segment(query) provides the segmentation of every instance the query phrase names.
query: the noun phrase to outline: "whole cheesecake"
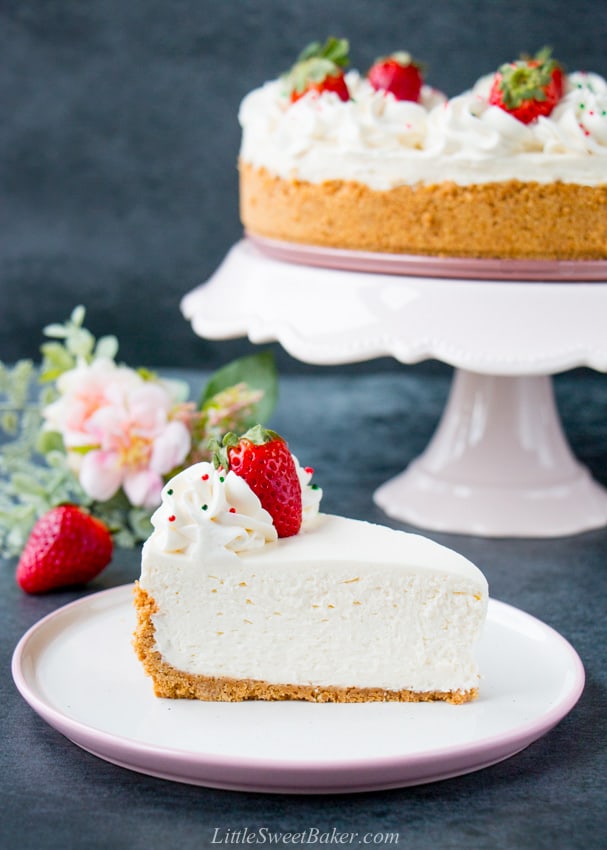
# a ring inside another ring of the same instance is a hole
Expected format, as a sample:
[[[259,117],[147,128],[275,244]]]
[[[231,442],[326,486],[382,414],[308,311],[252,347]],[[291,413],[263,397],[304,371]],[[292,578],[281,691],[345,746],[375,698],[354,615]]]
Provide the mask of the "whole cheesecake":
[[[300,58],[290,73],[251,92],[240,106],[242,140],[239,158],[241,219],[248,234],[292,243],[361,251],[452,257],[560,260],[607,259],[607,83],[599,74],[576,72],[566,74],[545,50],[532,58],[506,64],[460,95],[448,98],[421,80],[414,100],[375,83],[372,72],[344,71],[345,60],[335,62],[329,80],[342,76],[343,88],[302,83],[313,59]]]
[[[277,524],[245,479],[235,472],[204,462],[184,470],[165,486],[162,504],[153,517],[154,531],[143,547],[141,573],[135,592],[138,624],[133,644],[158,697],[225,701],[290,699],[325,702],[400,701],[445,701],[461,704],[477,697],[480,676],[474,650],[487,613],[488,585],[480,570],[460,555],[424,537],[317,511],[322,491],[310,485],[311,469],[302,469],[293,458],[301,500],[301,523],[297,532],[279,536]]]

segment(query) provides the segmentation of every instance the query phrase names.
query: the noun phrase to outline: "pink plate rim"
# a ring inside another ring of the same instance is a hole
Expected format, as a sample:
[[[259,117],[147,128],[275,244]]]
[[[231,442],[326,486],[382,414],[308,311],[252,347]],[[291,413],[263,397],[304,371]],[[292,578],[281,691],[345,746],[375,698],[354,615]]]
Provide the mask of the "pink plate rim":
[[[292,263],[329,269],[393,275],[450,278],[461,280],[471,280],[556,283],[561,282],[607,282],[607,260],[544,260],[443,257],[420,255],[406,255],[350,250],[294,243],[268,238],[245,232],[246,238],[268,257]]]
[[[24,669],[24,658],[29,642],[52,621],[94,601],[121,604],[123,595],[132,590],[132,583],[86,595],[50,613],[31,626],[18,642],[13,654],[11,668],[15,684],[22,697],[40,717],[78,746],[108,762],[144,774],[183,783],[228,790],[297,794],[353,793],[407,787],[446,779],[483,769],[516,754],[554,728],[576,705],[584,689],[585,671],[577,652],[565,638],[542,621],[506,603],[490,598],[490,608],[524,618],[538,626],[568,654],[574,671],[573,681],[567,695],[541,716],[509,733],[485,738],[474,744],[467,743],[415,754],[373,758],[354,758],[333,762],[284,760],[195,753],[175,748],[157,747],[104,731],[68,717],[42,700],[28,682]]]

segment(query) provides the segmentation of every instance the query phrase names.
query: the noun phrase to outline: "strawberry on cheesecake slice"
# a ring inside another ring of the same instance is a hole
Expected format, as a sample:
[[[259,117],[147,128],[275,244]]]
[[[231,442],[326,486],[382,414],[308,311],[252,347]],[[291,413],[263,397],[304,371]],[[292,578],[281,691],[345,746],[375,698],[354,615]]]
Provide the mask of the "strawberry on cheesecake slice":
[[[234,472],[245,480],[259,499],[263,508],[269,512],[272,518],[278,537],[287,537],[298,533],[302,520],[302,501],[301,486],[293,458],[284,439],[275,432],[257,425],[240,437],[230,432],[224,438],[222,446],[217,446],[215,450],[215,465]]]
[[[219,465],[203,462],[185,469],[165,485],[162,504],[153,517],[154,531],[143,547],[141,574],[134,593],[138,620],[134,648],[159,697],[225,701],[294,699],[321,702],[401,701],[442,700],[462,704],[478,695],[479,675],[474,649],[486,616],[488,589],[484,575],[464,557],[426,538],[361,521],[318,512],[322,490],[311,483],[313,469],[301,467],[279,435],[256,429],[242,438],[229,437],[223,442],[228,458]]]

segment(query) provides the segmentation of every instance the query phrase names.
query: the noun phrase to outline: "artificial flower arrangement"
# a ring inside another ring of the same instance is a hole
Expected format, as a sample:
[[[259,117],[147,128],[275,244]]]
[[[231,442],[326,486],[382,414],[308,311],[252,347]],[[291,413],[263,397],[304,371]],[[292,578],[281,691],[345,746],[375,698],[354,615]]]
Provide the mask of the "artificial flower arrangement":
[[[145,369],[134,369],[117,361],[118,341],[112,335],[97,339],[84,327],[85,309],[79,305],[65,324],[54,324],[43,329],[48,341],[41,346],[42,359],[39,368],[26,359],[9,368],[0,363],[0,395],[4,396],[1,425],[5,436],[0,457],[0,554],[6,557],[20,555],[16,580],[27,592],[38,592],[91,580],[110,561],[114,546],[131,547],[146,539],[151,530],[150,517],[159,503],[163,482],[187,465],[211,458],[209,445],[230,431],[240,432],[269,418],[277,400],[277,375],[271,351],[238,359],[212,374],[198,402],[189,400],[189,386],[183,382],[167,379]]]

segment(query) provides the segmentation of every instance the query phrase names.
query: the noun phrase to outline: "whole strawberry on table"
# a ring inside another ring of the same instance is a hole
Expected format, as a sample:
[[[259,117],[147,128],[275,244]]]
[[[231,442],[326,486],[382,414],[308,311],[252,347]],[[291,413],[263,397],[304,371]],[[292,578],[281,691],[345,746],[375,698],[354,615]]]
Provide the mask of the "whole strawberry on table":
[[[60,588],[85,584],[97,576],[111,560],[113,549],[112,537],[104,523],[75,505],[61,505],[51,509],[36,522],[21,555],[17,565],[16,578],[18,585],[25,591],[32,594],[43,593]]]

